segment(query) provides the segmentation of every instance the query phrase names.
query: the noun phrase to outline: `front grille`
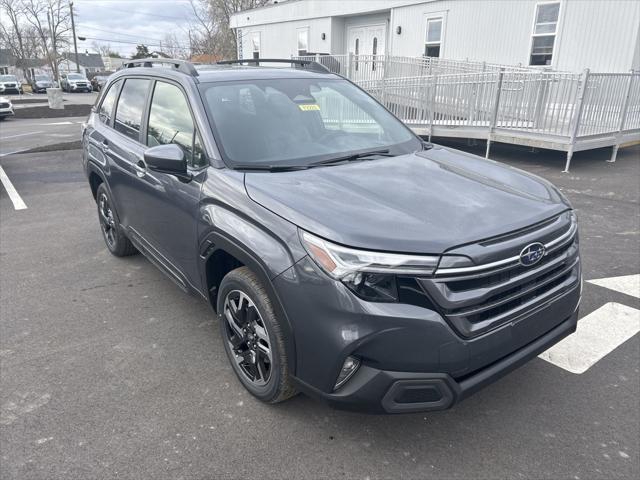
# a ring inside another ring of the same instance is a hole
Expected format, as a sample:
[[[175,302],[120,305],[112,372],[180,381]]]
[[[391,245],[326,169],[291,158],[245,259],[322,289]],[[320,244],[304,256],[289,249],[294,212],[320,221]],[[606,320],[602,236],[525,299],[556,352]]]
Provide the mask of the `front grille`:
[[[572,214],[563,214],[563,218],[558,217],[551,222],[540,224],[538,231],[527,229],[521,238],[516,234],[505,235],[503,244],[495,241],[479,243],[470,249],[485,247],[490,244],[494,255],[492,261],[486,264],[459,268],[440,268],[433,277],[418,280],[419,285],[455,329],[464,337],[473,337],[508,322],[525,316],[572,290],[579,280],[580,272],[578,246],[577,225]],[[532,266],[525,266],[519,263],[519,255],[513,256],[514,248],[520,249],[535,241],[540,241],[547,246],[547,252],[540,262]],[[497,255],[504,246],[505,255],[501,258]]]
[[[10,106],[10,104],[5,102],[1,102],[3,103],[0,103],[0,108],[9,108]]]

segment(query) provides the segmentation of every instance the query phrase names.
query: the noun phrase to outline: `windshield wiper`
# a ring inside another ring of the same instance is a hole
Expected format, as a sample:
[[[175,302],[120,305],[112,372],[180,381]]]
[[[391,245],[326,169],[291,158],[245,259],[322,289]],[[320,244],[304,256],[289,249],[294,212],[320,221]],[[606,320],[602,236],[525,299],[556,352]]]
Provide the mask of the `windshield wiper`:
[[[380,150],[363,152],[345,156],[333,158],[326,160],[311,163],[310,166],[329,165],[345,162],[355,161],[362,160],[368,157],[373,156],[379,156],[392,157],[396,155],[391,154],[388,149],[382,149]]]
[[[302,170],[310,168],[309,166],[305,165],[286,165],[244,164],[237,164],[232,167],[237,170],[258,171],[280,172]]]
[[[433,148],[433,144],[430,142],[423,140],[422,141],[422,150],[429,150]]]

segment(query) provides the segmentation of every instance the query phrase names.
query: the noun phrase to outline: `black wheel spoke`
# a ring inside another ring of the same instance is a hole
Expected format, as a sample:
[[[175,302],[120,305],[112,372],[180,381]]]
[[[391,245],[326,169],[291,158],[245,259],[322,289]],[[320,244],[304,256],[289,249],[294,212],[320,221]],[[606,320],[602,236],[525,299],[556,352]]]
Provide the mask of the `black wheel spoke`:
[[[227,342],[234,356],[235,363],[240,372],[245,379],[256,385],[264,385],[270,380],[271,366],[271,352],[269,335],[259,311],[249,296],[242,291],[236,290],[227,294],[224,304],[224,320],[227,324]]]

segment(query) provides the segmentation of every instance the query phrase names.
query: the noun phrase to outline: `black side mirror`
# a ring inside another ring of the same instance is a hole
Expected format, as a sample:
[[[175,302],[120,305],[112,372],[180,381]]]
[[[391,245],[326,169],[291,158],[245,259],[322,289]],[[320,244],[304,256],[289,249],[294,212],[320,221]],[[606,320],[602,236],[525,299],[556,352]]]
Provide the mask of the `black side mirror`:
[[[152,147],[148,149],[144,152],[144,159],[148,169],[154,171],[171,174],[175,175],[182,179],[190,176],[187,170],[187,164],[183,150],[175,144],[165,144]]]

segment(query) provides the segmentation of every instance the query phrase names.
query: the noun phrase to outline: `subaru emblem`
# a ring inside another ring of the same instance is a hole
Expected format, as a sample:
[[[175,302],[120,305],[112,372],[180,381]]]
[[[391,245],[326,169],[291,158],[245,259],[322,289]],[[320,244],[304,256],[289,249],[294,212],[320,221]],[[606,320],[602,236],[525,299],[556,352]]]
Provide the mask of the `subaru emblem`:
[[[538,242],[527,245],[523,250],[522,250],[519,257],[520,259],[520,263],[524,266],[530,266],[534,265],[540,261],[544,257],[546,250],[544,245]]]

